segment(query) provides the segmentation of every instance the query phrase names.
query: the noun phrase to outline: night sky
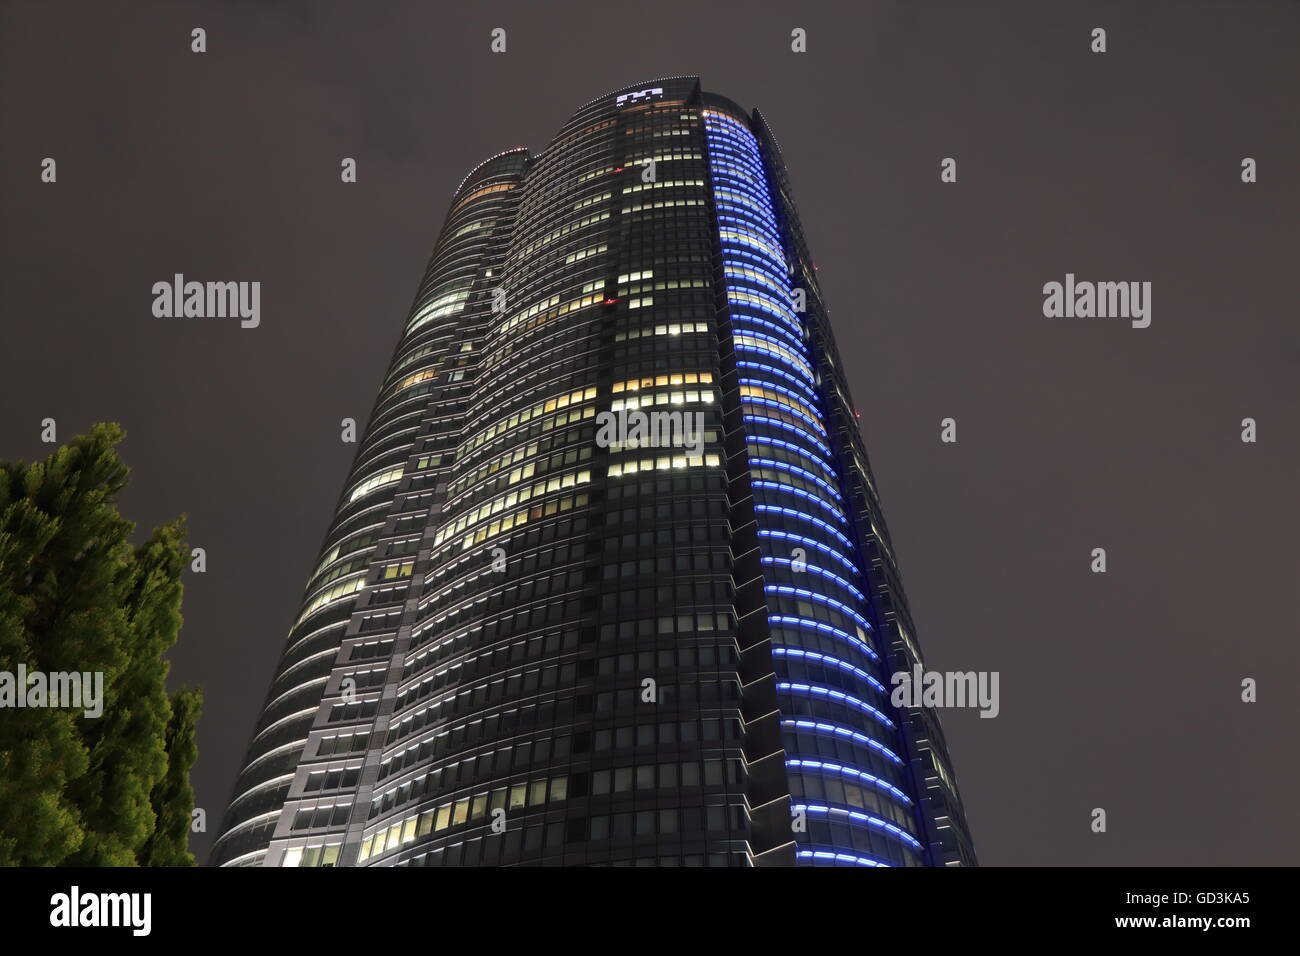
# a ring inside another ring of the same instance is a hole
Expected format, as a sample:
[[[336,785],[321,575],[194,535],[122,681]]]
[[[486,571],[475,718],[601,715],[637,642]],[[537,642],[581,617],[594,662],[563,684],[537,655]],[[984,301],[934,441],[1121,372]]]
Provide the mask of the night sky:
[[[366,419],[455,185],[482,158],[518,144],[541,150],[574,109],[612,89],[663,76],[699,73],[706,87],[765,113],[781,142],[842,353],[929,667],[1000,671],[1001,715],[949,710],[943,721],[982,864],[1293,864],[1297,856],[1297,489],[1300,470],[1300,332],[1297,327],[1299,6],[1292,3],[666,3],[4,4],[0,7],[0,459],[45,457],[39,422],[55,417],[62,442],[101,419],[122,422],[133,481],[120,506],[141,530],[188,512],[192,544],[207,548],[208,573],[188,576],[173,682],[202,684],[206,697],[193,784],[210,826],[191,846],[204,861],[355,448],[339,441],[340,418]],[[262,282],[262,325],[153,317],[151,286],[179,272],[192,279]],[[1043,317],[1043,284],[1066,277],[1153,283],[1152,322]],[[1259,680],[1259,703],[1239,702],[1242,678]],[[357,158],[359,183],[340,183],[342,158]],[[191,28],[207,29],[207,54],[190,53]],[[1090,832],[1091,808],[1107,809],[1109,832]],[[790,53],[792,28],[808,30],[808,53]],[[942,418],[957,419],[957,444],[939,442]],[[507,53],[491,54],[489,31],[507,29]],[[1089,572],[1094,547],[1107,549],[1108,573]],[[1258,420],[1258,443],[1240,441],[1242,418]],[[1090,52],[1092,28],[1106,28],[1108,53]],[[957,159],[957,183],[940,182],[942,158]],[[42,158],[57,160],[57,183],[40,182]],[[1258,183],[1240,181],[1245,156],[1257,159]]]

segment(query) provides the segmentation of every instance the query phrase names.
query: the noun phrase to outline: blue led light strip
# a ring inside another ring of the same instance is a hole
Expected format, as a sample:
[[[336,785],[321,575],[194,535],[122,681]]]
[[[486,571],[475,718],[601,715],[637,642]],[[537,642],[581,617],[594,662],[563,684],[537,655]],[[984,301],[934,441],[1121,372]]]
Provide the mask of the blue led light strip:
[[[840,524],[847,524],[847,519],[839,508],[833,504],[824,500],[813,493],[786,483],[764,480],[751,480],[751,487],[757,489],[768,489],[796,495],[811,501],[823,508],[839,520]]]
[[[774,647],[772,653],[777,656],[799,657],[814,661],[848,671],[868,683],[876,690],[883,694],[888,694],[887,689],[879,680],[857,666],[822,653],[801,648],[781,647]]]
[[[810,769],[832,773],[864,781],[877,788],[887,792],[902,803],[909,806],[913,805],[912,799],[904,792],[883,779],[851,766],[817,760],[791,758],[786,760],[786,766],[792,769]]]
[[[843,641],[866,654],[874,660],[880,661],[878,653],[868,644],[859,638],[829,624],[811,619],[787,615],[770,615],[768,619],[770,623],[779,626],[790,626],[816,630]]]
[[[742,403],[749,403],[777,408],[806,422],[816,428],[820,434],[826,434],[825,430],[821,425],[787,404],[757,396],[742,396]]]
[[[782,428],[793,432],[822,452],[826,457],[830,456],[829,448],[816,437],[794,424],[777,419],[759,415],[745,414],[742,420],[750,424],[759,424]]]
[[[846,546],[852,548],[847,539],[837,529],[820,519],[799,510],[780,506],[760,503],[755,505],[755,512],[766,512],[779,513],[804,520],[812,523],[825,530]]]
[[[768,614],[774,657],[804,661],[826,668],[825,679],[832,682],[862,681],[861,694],[888,696],[883,681],[853,660],[875,669],[883,662],[865,638],[871,631],[861,553],[845,532],[851,524],[844,509],[846,498],[829,439],[803,318],[796,311],[781,222],[758,141],[744,121],[715,109],[702,109],[715,219],[739,385],[755,518],[764,568],[784,568],[810,587],[765,582],[769,610],[799,612]],[[817,755],[798,753],[796,730],[835,735],[869,748],[899,767],[905,761],[867,732],[896,731],[896,721],[863,699],[819,683],[780,681],[776,686],[785,707],[791,705],[790,695],[834,701],[850,710],[841,724],[817,720],[781,720],[790,769],[836,774],[868,784],[910,807],[913,800],[892,784],[856,768],[804,758]],[[812,845],[807,835],[797,836],[796,860],[801,863],[825,862],[871,866],[888,865],[856,852],[838,827],[831,846]],[[887,821],[848,807],[814,803],[800,806],[811,814],[886,832],[914,850],[922,847],[907,831]],[[790,546],[806,546],[833,559],[835,571],[789,558]],[[820,652],[829,637],[850,660]],[[782,528],[786,518],[798,522],[799,534]],[[813,615],[837,618],[841,627],[813,619]]]
[[[847,863],[852,865],[889,868],[888,864],[855,854],[851,854],[838,851],[816,850],[797,850],[796,857],[801,860],[823,860]]]
[[[889,729],[895,729],[895,723],[878,709],[862,700],[838,689],[799,682],[776,682],[777,690],[795,694],[827,698],[869,714]]]
[[[858,598],[862,600],[864,594],[841,576],[821,567],[807,563],[806,561],[796,562],[792,559],[775,556],[765,555],[761,559],[762,565],[789,567],[793,573],[812,573],[823,577],[844,588]]]
[[[917,849],[921,848],[920,842],[910,833],[896,825],[864,812],[841,807],[813,804],[792,804],[792,810],[802,810],[809,814],[821,816],[832,816],[880,829],[902,840]]]
[[[815,483],[822,488],[837,501],[843,501],[840,492],[824,480],[811,472],[801,467],[772,459],[758,458],[750,456],[749,461],[751,465],[759,467],[770,467],[796,474]]]
[[[802,381],[789,373],[760,362],[738,360],[736,364],[738,368],[751,370],[768,375],[774,375],[784,379],[791,384],[802,390],[805,396],[804,402],[815,401],[815,396],[810,387]],[[756,352],[757,354],[783,362],[793,368],[793,364],[784,358],[769,351],[755,346],[743,343],[736,343],[735,348],[739,350]]]
[[[845,566],[847,570],[856,573],[860,573],[858,568],[847,557],[824,542],[792,532],[765,528],[759,528],[758,532],[759,538],[776,538],[793,542],[798,545],[805,545],[834,558]]]
[[[734,329],[744,334],[760,334],[758,327],[779,337],[774,338],[767,336],[774,342],[796,354],[801,352],[802,346],[788,331],[777,325],[755,316],[746,315],[738,311],[732,311]],[[736,309],[744,309],[745,304],[734,304]]]
[[[747,445],[773,445],[784,449],[798,455],[819,466],[829,471],[833,470],[830,463],[810,450],[794,443],[770,436],[758,434],[746,435]]]
[[[807,589],[778,584],[767,584],[764,588],[765,592],[771,594],[780,594],[795,597],[801,597],[831,606],[851,617],[857,624],[865,629],[869,626],[865,618],[844,603],[823,594]]]
[[[788,397],[800,402],[806,401],[784,386],[773,383],[755,379],[739,378],[739,384],[743,385],[756,386],[771,390],[785,395]],[[818,424],[822,424],[820,417],[817,417]],[[753,396],[743,396],[743,399],[747,399]],[[817,411],[814,407],[813,411]]]
[[[903,760],[887,747],[874,739],[860,732],[834,724],[823,721],[800,719],[781,720],[782,727],[789,727],[845,737],[879,752],[892,762],[900,766],[904,764]]]

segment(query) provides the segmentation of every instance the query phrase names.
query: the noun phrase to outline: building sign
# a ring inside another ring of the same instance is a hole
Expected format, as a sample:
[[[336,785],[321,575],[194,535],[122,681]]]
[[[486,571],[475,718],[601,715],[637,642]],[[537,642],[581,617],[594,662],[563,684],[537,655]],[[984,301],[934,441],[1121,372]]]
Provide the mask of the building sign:
[[[616,106],[620,107],[647,100],[653,97],[663,96],[663,88],[651,88],[628,94],[623,94],[617,97],[616,102]]]

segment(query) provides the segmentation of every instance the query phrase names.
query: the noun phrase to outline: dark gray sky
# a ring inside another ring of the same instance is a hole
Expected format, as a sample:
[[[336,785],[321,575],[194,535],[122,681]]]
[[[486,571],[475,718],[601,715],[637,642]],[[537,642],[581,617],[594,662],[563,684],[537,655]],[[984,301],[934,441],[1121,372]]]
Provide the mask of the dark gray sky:
[[[473,164],[510,145],[542,147],[576,107],[614,88],[667,74],[700,74],[707,88],[764,111],[779,136],[832,315],[929,666],[1001,672],[1001,716],[950,711],[944,723],[981,860],[984,864],[1293,864],[1297,856],[1297,478],[1300,473],[1300,347],[1295,286],[1300,213],[1299,6],[1292,3],[662,3],[4,4],[0,9],[0,458],[44,457],[38,423],[54,416],[64,440],[100,419],[122,422],[134,477],[122,510],[144,528],[186,511],[210,569],[189,579],[172,677],[206,690],[195,787],[211,828],[193,847],[204,860],[352,454],[337,436],[342,416],[365,420],[453,189]],[[193,279],[261,281],[263,324],[153,318],[151,286],[178,271]],[[1041,286],[1070,272],[1083,279],[1152,281],[1153,324],[1043,317]],[[1241,678],[1258,678],[1260,703],[1239,703]],[[356,157],[360,182],[340,184],[339,161]],[[508,53],[489,53],[489,30],[507,28]],[[1108,809],[1109,833],[1089,832],[1091,808]],[[808,30],[808,54],[789,53],[791,28]],[[1089,573],[1092,548],[1107,548],[1109,573]],[[939,443],[939,421],[957,418],[958,443]],[[1242,157],[1258,160],[1259,183],[1240,182]],[[958,183],[941,184],[939,162],[957,158]],[[1244,416],[1259,421],[1257,445],[1238,438]],[[1095,26],[1108,29],[1108,53],[1088,51]],[[208,53],[189,52],[194,26],[208,30]],[[57,184],[39,182],[45,156],[57,159]]]

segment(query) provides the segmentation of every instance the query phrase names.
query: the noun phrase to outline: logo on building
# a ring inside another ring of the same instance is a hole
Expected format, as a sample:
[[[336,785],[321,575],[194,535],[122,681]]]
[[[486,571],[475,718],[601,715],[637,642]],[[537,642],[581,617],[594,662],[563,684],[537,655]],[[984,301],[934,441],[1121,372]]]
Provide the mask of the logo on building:
[[[663,88],[650,88],[633,93],[623,94],[617,97],[616,102],[616,106],[620,106],[628,105],[648,100],[654,97],[663,96]]]

